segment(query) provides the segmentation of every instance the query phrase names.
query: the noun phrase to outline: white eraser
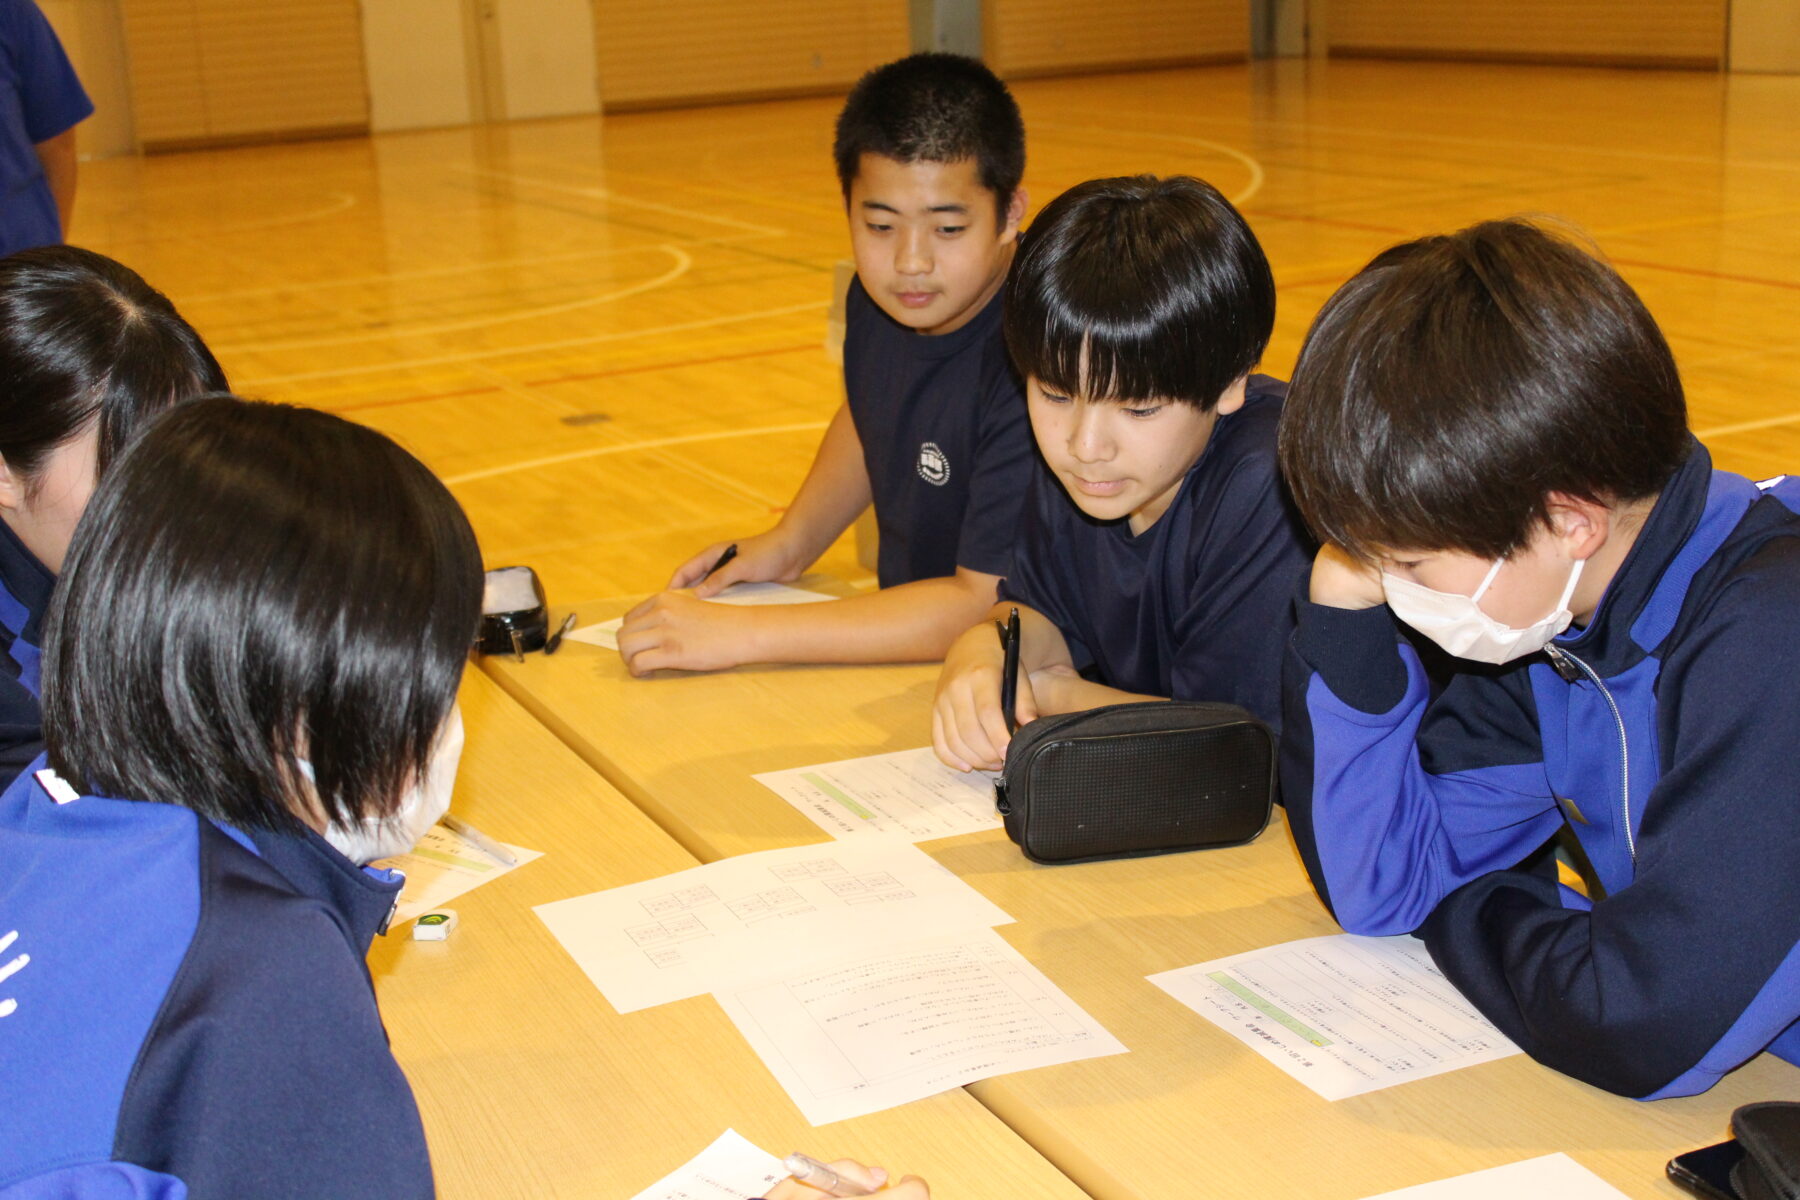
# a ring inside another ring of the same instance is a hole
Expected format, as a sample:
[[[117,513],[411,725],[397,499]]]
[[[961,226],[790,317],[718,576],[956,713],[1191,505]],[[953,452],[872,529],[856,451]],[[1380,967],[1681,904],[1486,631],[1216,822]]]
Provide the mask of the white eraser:
[[[439,909],[421,915],[414,923],[411,936],[415,940],[430,940],[441,941],[446,940],[457,925],[458,919],[456,911],[448,909]]]

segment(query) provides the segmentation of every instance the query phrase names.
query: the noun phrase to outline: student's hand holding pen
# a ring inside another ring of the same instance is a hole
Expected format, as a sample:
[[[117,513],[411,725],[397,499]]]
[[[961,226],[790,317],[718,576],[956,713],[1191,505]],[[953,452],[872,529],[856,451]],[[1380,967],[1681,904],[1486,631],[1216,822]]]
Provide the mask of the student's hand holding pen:
[[[929,1200],[929,1188],[922,1179],[909,1175],[890,1185],[886,1171],[879,1167],[867,1167],[853,1160],[844,1159],[822,1165],[823,1179],[810,1183],[798,1178],[786,1179],[765,1193],[766,1200],[823,1200],[827,1197],[843,1197],[872,1195],[891,1200]],[[830,1185],[831,1176],[837,1179],[836,1185]]]
[[[698,598],[708,598],[739,582],[792,582],[800,577],[813,560],[798,538],[789,535],[779,526],[762,534],[714,544],[692,557],[675,572],[667,586],[669,591],[692,589]]]
[[[997,770],[1002,766],[1011,735],[1002,701],[1006,656],[1003,640],[996,636],[994,623],[985,621],[962,634],[948,651],[938,683],[933,710],[933,749],[941,761],[959,770]],[[1017,670],[1013,717],[1018,726],[1038,718],[1039,708],[1029,675],[1023,666]]]

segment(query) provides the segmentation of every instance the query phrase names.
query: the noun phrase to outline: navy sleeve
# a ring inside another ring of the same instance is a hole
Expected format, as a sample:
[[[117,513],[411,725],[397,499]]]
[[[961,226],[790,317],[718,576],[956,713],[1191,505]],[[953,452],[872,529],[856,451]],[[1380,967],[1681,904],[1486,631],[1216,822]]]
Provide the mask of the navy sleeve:
[[[120,1116],[113,1157],[174,1176],[186,1182],[191,1200],[306,1200],[322,1196],[430,1197],[434,1192],[421,1122],[409,1087],[387,1044],[364,967],[322,905],[295,897],[263,862],[203,822],[201,925],[134,1068]]]
[[[27,135],[33,143],[40,143],[57,136],[93,114],[94,109],[51,25],[36,4],[26,0],[9,6],[10,49],[19,78],[21,106]]]
[[[983,391],[966,512],[957,542],[956,561],[961,568],[997,576],[1007,576],[1019,530],[1021,511],[1037,459],[1023,388],[1007,359],[1004,346],[996,336],[987,348],[983,369]]]
[[[1634,881],[1585,911],[1547,881],[1509,872],[1485,876],[1457,889],[1420,931],[1447,976],[1534,1059],[1619,1095],[1650,1098],[1697,1093],[1758,1052],[1800,1019],[1800,821],[1794,820],[1800,768],[1792,743],[1800,722],[1800,635],[1793,618],[1793,598],[1800,593],[1800,556],[1788,551],[1778,570],[1752,570],[1727,584],[1696,633],[1684,638],[1664,662],[1658,689],[1665,772],[1645,807]],[[1762,551],[1764,562],[1787,548]]]
[[[1175,616],[1170,680],[1173,699],[1224,701],[1242,706],[1280,731],[1280,665],[1292,624],[1291,598],[1297,582],[1309,571],[1312,556],[1310,540],[1287,501],[1271,454],[1240,459],[1224,484],[1210,522],[1195,525],[1197,544],[1183,568],[1191,572],[1187,610]]]
[[[1026,493],[1010,570],[1000,583],[999,598],[1004,602],[1015,602],[1035,609],[1059,629],[1068,645],[1074,669],[1084,672],[1095,663],[1093,652],[1081,639],[1072,613],[1080,597],[1070,595],[1070,589],[1078,587],[1077,570],[1066,551],[1070,548],[1057,535],[1057,522],[1052,507],[1067,504],[1060,485],[1044,465],[1034,462],[1029,483],[1020,490]]]
[[[1282,794],[1298,849],[1321,897],[1347,931],[1373,935],[1409,933],[1421,926],[1448,893],[1480,876],[1515,866],[1563,823],[1544,772],[1534,704],[1523,668],[1499,676],[1460,673],[1436,701],[1417,653],[1397,637],[1396,623],[1385,605],[1352,612],[1302,601],[1283,671]]]

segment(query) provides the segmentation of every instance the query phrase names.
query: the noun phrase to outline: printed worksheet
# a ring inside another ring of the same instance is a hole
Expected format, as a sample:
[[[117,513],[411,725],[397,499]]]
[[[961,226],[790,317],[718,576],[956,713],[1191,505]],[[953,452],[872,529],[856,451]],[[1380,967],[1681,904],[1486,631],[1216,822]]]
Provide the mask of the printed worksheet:
[[[708,1147],[683,1166],[636,1195],[631,1200],[744,1200],[763,1196],[767,1189],[788,1176],[782,1161],[753,1144],[733,1130],[728,1129]]]
[[[889,1108],[996,1075],[1124,1052],[1126,1048],[991,929],[982,929],[865,950],[776,979],[716,993],[720,1004],[812,1125],[821,1125]]]
[[[901,839],[872,838],[741,855],[652,880],[536,907],[537,914],[617,1010],[625,1013],[767,976],[771,970],[798,969],[813,961],[857,953],[869,944],[1010,923],[1012,918],[917,848]]]
[[[707,602],[743,606],[786,605],[806,604],[833,601],[835,597],[775,583],[738,583],[711,598]],[[616,636],[623,623],[622,617],[579,628],[566,635],[566,640],[591,644],[614,650],[618,649]]]
[[[997,774],[984,772],[960,773],[940,763],[929,747],[759,774],[754,777],[838,839],[873,833],[892,834],[917,842],[1000,827],[1003,822],[996,811],[993,786]]]
[[[410,852],[378,860],[371,865],[403,871],[406,880],[390,928],[395,928],[541,856],[542,852],[502,843],[518,860],[517,864],[506,864],[482,850],[468,839],[440,824],[431,826]]]
[[[1479,1013],[1436,969],[1422,943],[1411,937],[1372,938],[1344,934],[1300,940],[1150,976],[1149,981],[1224,1029],[1330,1101],[1517,1054],[1520,1050]]]
[[[1366,1200],[1514,1200],[1528,1195],[1535,1200],[1625,1200],[1625,1194],[1564,1154],[1558,1153],[1385,1193]]]

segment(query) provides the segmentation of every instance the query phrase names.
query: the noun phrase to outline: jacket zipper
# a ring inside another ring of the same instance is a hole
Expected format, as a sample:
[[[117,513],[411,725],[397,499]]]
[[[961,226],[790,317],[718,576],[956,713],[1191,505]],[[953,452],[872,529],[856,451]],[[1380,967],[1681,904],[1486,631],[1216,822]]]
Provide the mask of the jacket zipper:
[[[1575,681],[1563,667],[1566,662],[1578,667],[1595,685],[1606,701],[1613,715],[1618,732],[1622,763],[1622,800],[1623,828],[1631,861],[1635,869],[1637,857],[1631,819],[1629,764],[1629,749],[1626,728],[1618,706],[1610,692],[1595,671],[1582,660],[1552,643],[1546,647],[1546,652],[1564,679],[1570,682]]]

